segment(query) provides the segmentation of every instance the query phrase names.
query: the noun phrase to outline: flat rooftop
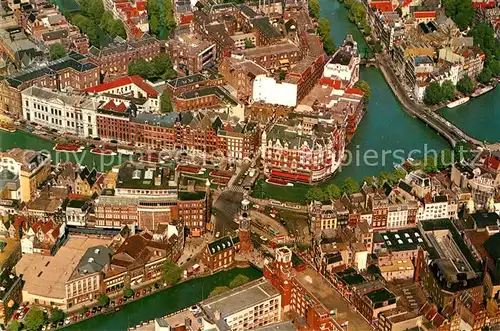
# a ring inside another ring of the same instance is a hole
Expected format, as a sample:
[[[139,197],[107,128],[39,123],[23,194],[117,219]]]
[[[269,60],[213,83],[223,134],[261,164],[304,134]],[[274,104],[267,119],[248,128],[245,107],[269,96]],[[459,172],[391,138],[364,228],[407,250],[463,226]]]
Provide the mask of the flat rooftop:
[[[69,279],[80,260],[88,248],[96,245],[109,243],[110,240],[81,238],[70,238],[66,244],[58,250],[55,256],[47,256],[36,254],[27,254],[23,256],[16,266],[16,271],[17,275],[23,275],[24,284],[23,291],[27,291],[32,295],[50,298],[65,299],[65,283]]]
[[[396,251],[415,250],[419,246],[424,246],[424,241],[418,229],[416,228],[408,228],[404,229],[395,231],[387,231],[379,233],[384,241],[386,248],[390,251]]]
[[[285,43],[275,44],[267,46],[250,48],[241,51],[245,56],[247,58],[253,58],[268,55],[278,54],[290,52],[301,52],[298,46],[290,42]]]
[[[2,247],[2,249],[0,253],[0,265],[2,266],[15,250],[19,250],[20,248],[20,241],[10,238],[1,238],[0,241],[0,247]]]
[[[221,320],[245,309],[279,296],[279,292],[265,279],[262,278],[246,284],[230,291],[203,301],[200,305],[203,309],[210,317],[214,316],[215,311],[219,311],[221,314]]]
[[[391,300],[396,298],[394,294],[385,288],[381,288],[372,291],[365,294],[365,298],[366,297],[374,304]]]
[[[336,290],[332,288],[328,282],[315,271],[308,267],[302,272],[298,272],[296,275],[296,280],[311,294],[329,310],[337,309],[337,313],[333,318],[340,324],[349,321],[349,331],[364,331],[372,329],[365,320],[357,313],[352,310],[344,299]]]

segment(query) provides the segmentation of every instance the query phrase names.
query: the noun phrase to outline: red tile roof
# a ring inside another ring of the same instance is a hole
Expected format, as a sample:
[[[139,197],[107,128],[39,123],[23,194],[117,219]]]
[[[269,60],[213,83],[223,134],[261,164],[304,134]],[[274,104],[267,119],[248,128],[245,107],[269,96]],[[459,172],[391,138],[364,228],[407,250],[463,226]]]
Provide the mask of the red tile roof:
[[[355,87],[353,88],[347,88],[345,91],[346,94],[354,94],[362,96],[364,95],[363,91],[359,88]]]
[[[494,157],[486,157],[484,163],[485,167],[496,170],[498,170],[500,166],[500,160]]]
[[[370,7],[372,8],[374,7],[380,11],[383,12],[391,12],[394,10],[392,1],[371,1],[370,3]]]
[[[341,89],[342,82],[340,81],[342,80],[337,80],[330,78],[326,77],[322,77],[320,82],[322,85],[326,85],[335,89]]]
[[[409,6],[413,1],[414,0],[406,0],[400,5],[403,7]]]
[[[146,9],[146,1],[139,1],[137,2],[136,3],[136,8],[140,11],[145,11]]]
[[[21,227],[26,221],[26,217],[24,216],[17,216],[14,221],[13,225],[16,230],[19,230]]]
[[[127,106],[122,102],[117,105],[113,100],[110,100],[102,107],[103,109],[116,112],[125,112],[125,111],[127,108]]]
[[[190,14],[182,14],[181,16],[181,20],[180,24],[187,24],[191,23],[194,19],[194,15],[192,13]]]
[[[421,11],[417,12],[414,12],[414,17],[417,18],[436,18],[436,11]]]
[[[112,89],[119,87],[128,85],[133,84],[143,90],[150,98],[154,98],[158,97],[158,92],[141,77],[137,75],[130,76],[124,77],[92,87],[86,89],[83,91],[94,93],[105,92]]]
[[[38,232],[38,231],[41,227],[43,225],[43,221],[41,220],[40,220],[36,222],[32,225],[31,229],[32,227],[33,232]]]

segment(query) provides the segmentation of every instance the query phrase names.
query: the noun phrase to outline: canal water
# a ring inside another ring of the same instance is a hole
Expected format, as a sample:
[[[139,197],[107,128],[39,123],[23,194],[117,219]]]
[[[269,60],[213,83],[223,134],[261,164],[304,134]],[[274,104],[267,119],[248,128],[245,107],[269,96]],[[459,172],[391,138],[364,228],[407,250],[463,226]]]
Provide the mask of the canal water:
[[[223,271],[207,277],[194,279],[180,284],[176,286],[156,293],[137,301],[124,306],[120,311],[109,315],[100,315],[63,329],[69,331],[124,331],[133,326],[140,324],[141,322],[150,320],[167,315],[190,306],[202,300],[206,299],[212,290],[217,286],[228,286],[231,281],[239,274],[245,275],[252,280],[262,277],[262,272],[254,268],[251,267],[247,268],[234,268],[228,271]]]
[[[73,162],[83,164],[91,167],[95,166],[98,171],[108,171],[112,166],[120,164],[133,156],[120,155],[110,156],[99,155],[90,153],[89,147],[80,153],[76,153],[56,152],[52,150],[56,143],[51,141],[20,130],[13,133],[9,133],[0,129],[0,151],[4,151],[16,147],[25,149],[40,150],[51,154],[53,162],[56,164],[60,162]],[[96,146],[103,143],[96,141]]]
[[[494,90],[477,98],[472,98],[468,103],[452,109],[444,108],[438,112],[449,121],[465,131],[471,136],[482,141],[486,141],[490,143],[495,142],[500,142],[500,86]]]

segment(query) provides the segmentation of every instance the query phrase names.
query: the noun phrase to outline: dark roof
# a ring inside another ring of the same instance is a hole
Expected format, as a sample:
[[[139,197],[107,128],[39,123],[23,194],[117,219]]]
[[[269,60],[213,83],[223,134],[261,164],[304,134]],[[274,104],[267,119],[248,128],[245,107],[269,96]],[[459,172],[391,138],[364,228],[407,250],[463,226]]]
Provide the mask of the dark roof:
[[[418,229],[416,228],[408,228],[395,231],[391,231],[379,232],[383,239],[388,250],[393,251],[415,250],[419,246],[424,246],[424,241]]]
[[[240,5],[240,10],[241,10],[243,14],[250,18],[254,18],[258,15],[257,14],[254,10],[249,7],[245,5]]]
[[[477,212],[469,215],[473,219],[475,224],[477,228],[482,229],[487,227],[488,226],[496,226],[500,225],[500,217],[497,213],[493,212],[481,212]]]
[[[265,36],[269,38],[278,38],[282,37],[280,31],[271,24],[268,17],[259,17],[261,18],[257,18],[251,19],[251,23]]]
[[[398,187],[407,192],[407,193],[411,193],[412,189],[412,187],[408,184],[402,180],[400,180],[398,184]]]
[[[118,172],[116,187],[118,188],[149,189],[159,189],[170,188],[170,181],[173,181],[173,177],[174,173],[171,168],[166,167],[154,166],[128,161],[127,160],[120,168]]]
[[[50,62],[45,65],[40,65],[33,67],[28,68],[17,73],[6,79],[9,85],[16,88],[23,83],[48,75],[56,75],[58,71],[60,71],[68,68],[72,68],[77,71],[81,72],[91,70],[97,67],[92,63],[83,63],[77,62],[85,58],[84,56],[78,53],[73,52],[67,56],[58,60]]]
[[[344,65],[344,66],[349,64],[351,60],[352,56],[351,53],[345,51],[341,49],[339,49],[334,55],[331,61],[329,62],[334,63]]]
[[[181,93],[178,97],[182,99],[192,99],[210,95],[215,95],[223,102],[229,103],[233,105],[237,105],[238,103],[229,93],[222,88],[218,86],[208,86],[210,87],[205,87],[195,90],[185,92]]]
[[[178,194],[178,199],[182,201],[202,200],[205,199],[206,193],[202,191],[189,192],[185,191],[179,191]]]
[[[386,301],[390,301],[394,300],[394,302],[390,303],[395,303],[396,298],[394,294],[385,288],[380,288],[367,293],[364,295],[374,304],[381,303]]]
[[[210,254],[214,255],[213,254],[221,252],[225,250],[230,249],[234,246],[234,244],[231,237],[230,236],[226,236],[224,237],[219,239],[208,244],[208,247]]]
[[[90,274],[96,272],[102,271],[105,266],[110,262],[112,251],[108,247],[101,245],[97,246],[91,247],[87,249],[87,250],[80,260],[76,268],[76,274],[82,275],[83,274]]]
[[[484,243],[483,246],[487,252],[490,257],[494,260],[499,260],[500,258],[500,233],[496,233],[488,238]]]

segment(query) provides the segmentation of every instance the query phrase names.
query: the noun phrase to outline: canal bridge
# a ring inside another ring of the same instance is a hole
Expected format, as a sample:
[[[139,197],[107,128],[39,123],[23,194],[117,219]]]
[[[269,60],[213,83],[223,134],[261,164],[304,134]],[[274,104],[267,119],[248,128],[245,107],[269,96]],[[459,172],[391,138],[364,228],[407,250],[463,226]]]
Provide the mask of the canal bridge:
[[[381,70],[387,82],[391,87],[404,109],[412,116],[418,118],[431,127],[441,135],[448,140],[453,147],[459,142],[465,140],[477,146],[483,146],[482,142],[468,135],[460,129],[435,112],[430,111],[425,107],[417,103],[413,100],[409,98],[405,90],[389,65],[390,59],[382,57],[384,56],[379,54],[376,58],[377,65]]]

